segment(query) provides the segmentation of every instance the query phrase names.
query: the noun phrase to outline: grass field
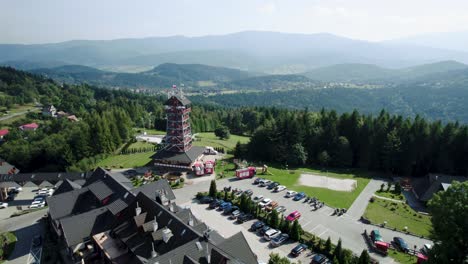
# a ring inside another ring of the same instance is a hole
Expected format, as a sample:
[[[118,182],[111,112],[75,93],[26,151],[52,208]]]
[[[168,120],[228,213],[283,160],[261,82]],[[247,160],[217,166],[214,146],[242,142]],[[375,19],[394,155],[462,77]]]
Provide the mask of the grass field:
[[[228,150],[232,150],[235,146],[238,141],[242,142],[240,143],[245,143],[249,142],[250,138],[248,137],[235,135],[231,135],[229,139],[225,140],[221,140],[216,137],[213,132],[206,132],[202,133],[197,133],[196,135],[196,139],[198,140],[193,141],[193,145],[198,146],[204,146],[219,147],[224,148]]]
[[[263,177],[273,181],[276,181],[290,189],[299,192],[303,192],[310,196],[316,197],[330,206],[338,208],[349,208],[354,201],[368,183],[370,179],[367,174],[363,172],[343,171],[327,172],[306,168],[300,168],[288,171],[272,167],[269,167],[269,173],[273,175],[259,175],[259,177]],[[357,186],[355,190],[351,192],[336,191],[325,188],[313,187],[298,185],[299,176],[303,173],[311,173],[341,179],[353,179],[357,181]]]
[[[129,168],[145,166],[147,164],[151,161],[151,156],[154,155],[154,152],[145,152],[143,153],[137,153],[131,154],[117,155],[109,156],[95,165],[106,168]]]
[[[375,194],[379,196],[384,197],[401,201],[405,201],[404,195],[402,194],[397,194],[391,191],[381,191],[383,192],[377,191]]]
[[[407,226],[409,232],[428,237],[432,228],[431,217],[426,215],[420,214],[404,203],[393,202],[377,198],[374,198],[374,202],[369,204],[365,212],[364,216],[373,223],[378,224],[384,223],[384,221],[387,221],[387,226],[393,228],[403,231],[405,226]]]
[[[407,254],[396,250],[389,250],[388,253],[388,257],[390,257],[392,258],[399,263],[404,264],[416,264],[417,262],[417,257],[412,255]]]
[[[0,235],[0,263],[3,263],[13,251],[14,250],[17,239],[14,233],[12,232],[6,232],[1,234]]]
[[[138,142],[135,142],[129,145],[128,147],[129,151],[131,149],[133,149],[148,148],[156,146],[154,145],[156,144],[152,144],[147,142],[140,141],[136,141]]]

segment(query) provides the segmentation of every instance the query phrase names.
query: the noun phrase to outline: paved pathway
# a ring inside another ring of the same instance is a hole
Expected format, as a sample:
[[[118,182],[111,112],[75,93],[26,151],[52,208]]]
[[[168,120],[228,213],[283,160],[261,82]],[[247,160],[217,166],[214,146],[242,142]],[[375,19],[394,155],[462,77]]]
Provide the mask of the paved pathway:
[[[15,248],[10,257],[6,263],[19,264],[23,264],[27,262],[29,255],[32,239],[36,234],[41,234],[43,231],[43,225],[39,221],[47,212],[47,210],[40,210],[31,213],[8,219],[2,220],[0,222],[0,229],[2,232],[9,231],[14,231],[16,236],[18,240],[15,246]]]
[[[367,186],[364,189],[356,199],[347,212],[348,215],[357,220],[358,219],[363,215],[371,197],[374,195],[375,191],[379,190],[382,183],[385,183],[385,181],[377,179],[371,179]]]
[[[404,201],[394,199],[381,196],[374,194],[373,196],[378,198],[381,199],[390,201],[400,203],[404,203]]]

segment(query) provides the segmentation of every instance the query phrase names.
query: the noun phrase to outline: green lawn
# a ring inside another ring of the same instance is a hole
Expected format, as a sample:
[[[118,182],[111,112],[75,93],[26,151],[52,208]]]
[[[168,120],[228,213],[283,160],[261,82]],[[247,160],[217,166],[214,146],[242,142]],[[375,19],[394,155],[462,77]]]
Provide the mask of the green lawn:
[[[156,145],[151,143],[140,141],[136,141],[138,142],[135,142],[129,145],[128,147],[129,151],[131,149],[133,149],[148,148],[153,147]]]
[[[373,203],[369,203],[364,215],[368,219],[373,223],[377,224],[381,224],[387,221],[387,227],[396,228],[401,231],[404,231],[404,227],[407,226],[409,232],[428,237],[432,228],[431,217],[426,215],[420,214],[415,211],[405,203],[401,203],[393,202],[377,198],[375,198]]]
[[[377,191],[375,194],[379,196],[384,197],[401,201],[405,201],[404,195],[402,194],[397,194],[391,191],[382,191],[384,192]]]
[[[389,249],[388,256],[392,258],[399,263],[404,264],[416,264],[417,262],[417,257],[412,255],[407,254],[396,250],[390,250]]]
[[[197,140],[193,141],[193,145],[198,146],[204,146],[219,147],[224,148],[228,150],[233,149],[238,141],[242,143],[248,143],[250,139],[250,138],[245,136],[231,135],[229,139],[225,140],[221,140],[216,137],[213,132],[205,132],[203,133],[197,133],[196,135],[196,139]]]
[[[234,177],[235,175],[235,165],[233,162],[232,157],[227,157],[226,159],[220,160],[216,163],[215,171],[216,171],[217,178]]]
[[[259,175],[259,177],[263,177],[278,182],[282,185],[284,185],[289,189],[299,192],[303,192],[310,196],[316,197],[330,206],[338,208],[349,208],[360,193],[368,183],[370,179],[366,172],[340,171],[328,172],[307,168],[300,168],[288,171],[272,167],[269,167],[268,171],[270,175]],[[313,187],[299,185],[298,182],[301,173],[310,173],[341,179],[355,179],[357,182],[357,186],[355,190],[351,192],[336,191],[325,188]]]
[[[13,251],[14,250],[17,239],[14,233],[12,232],[7,232],[0,234],[0,263],[2,263],[6,260]]]
[[[127,154],[119,155],[112,155],[97,163],[96,166],[107,168],[129,168],[145,166],[147,164],[151,161],[151,156],[154,155],[154,152],[146,152],[142,153]]]

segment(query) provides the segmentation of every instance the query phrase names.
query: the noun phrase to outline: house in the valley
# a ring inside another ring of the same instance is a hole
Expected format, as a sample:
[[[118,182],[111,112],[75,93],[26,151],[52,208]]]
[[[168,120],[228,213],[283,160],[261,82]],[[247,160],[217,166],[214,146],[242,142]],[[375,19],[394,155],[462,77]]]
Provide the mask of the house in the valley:
[[[56,117],[57,111],[57,109],[52,105],[49,105],[45,106],[42,110],[42,114],[43,116]]]
[[[30,124],[25,124],[20,126],[19,129],[23,131],[33,131],[38,130],[36,129],[40,126],[36,123],[28,123]]]

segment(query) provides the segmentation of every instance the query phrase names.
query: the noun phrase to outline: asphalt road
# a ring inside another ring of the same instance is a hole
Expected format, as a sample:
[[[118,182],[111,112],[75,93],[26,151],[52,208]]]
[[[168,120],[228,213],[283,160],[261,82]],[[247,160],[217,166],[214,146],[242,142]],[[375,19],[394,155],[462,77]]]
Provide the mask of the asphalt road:
[[[13,118],[17,116],[23,115],[29,112],[27,111],[22,111],[24,112],[20,112],[5,116],[1,117],[0,116],[0,121],[9,120],[7,119]]]
[[[31,246],[32,239],[35,235],[43,233],[44,227],[40,220],[47,213],[47,209],[33,212],[20,216],[0,221],[0,232],[13,231],[17,237],[18,241],[12,254],[6,263],[18,264],[22,264],[27,263]]]
[[[356,199],[355,203],[351,207],[353,215],[345,214],[339,217],[331,215],[334,209],[325,206],[317,211],[311,211],[311,206],[300,201],[298,202],[294,201],[290,198],[284,198],[285,191],[278,193],[274,193],[264,187],[262,188],[252,184],[253,180],[248,179],[244,180],[229,179],[217,180],[218,190],[226,186],[230,186],[244,190],[251,189],[254,191],[254,195],[260,194],[279,202],[280,205],[284,205],[287,209],[286,213],[296,210],[300,211],[302,216],[299,221],[304,229],[324,239],[331,238],[332,242],[337,243],[338,239],[342,238],[343,247],[351,250],[356,254],[360,254],[363,249],[368,249],[362,234],[366,228],[369,232],[373,229],[379,229],[384,239],[388,241],[392,240],[394,236],[399,236],[406,240],[411,249],[415,244],[419,248],[426,243],[430,243],[430,241],[416,237],[385,229],[378,228],[374,226],[364,224],[358,221],[359,212],[363,211],[367,205],[368,201],[368,196],[376,185],[381,186],[378,182],[371,181],[371,185]],[[208,191],[210,182],[206,181],[198,184],[187,185],[183,188],[175,191],[178,204],[185,204],[189,205],[193,200],[196,193],[200,191]],[[384,258],[374,254],[371,255],[383,263],[394,263],[392,259],[388,257]]]

